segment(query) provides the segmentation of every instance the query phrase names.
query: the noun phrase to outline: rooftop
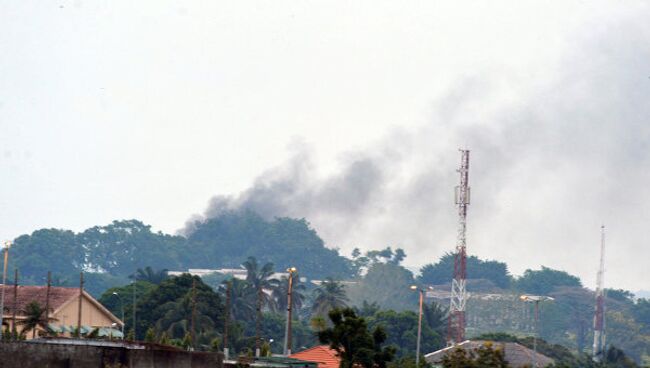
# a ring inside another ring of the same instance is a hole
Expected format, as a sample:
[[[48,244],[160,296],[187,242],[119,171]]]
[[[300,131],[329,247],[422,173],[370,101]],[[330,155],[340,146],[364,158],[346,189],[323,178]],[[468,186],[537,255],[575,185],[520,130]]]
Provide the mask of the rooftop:
[[[496,342],[480,340],[468,340],[454,346],[448,347],[425,355],[426,362],[435,364],[440,363],[443,357],[455,349],[460,348],[460,349],[473,351],[486,344],[491,344],[495,349],[499,348],[504,351],[505,358],[512,367],[516,368],[530,366],[533,359],[533,355],[536,354],[536,362],[539,367],[545,367],[556,362],[552,359],[539,353],[536,353],[531,349],[517,343],[509,342]]]
[[[34,301],[38,303],[43,308],[45,308],[47,296],[47,286],[25,286],[19,285],[17,288],[17,298],[14,302],[14,285],[0,285],[0,288],[4,288],[5,295],[4,306],[4,315],[12,315],[15,306],[16,310],[16,314],[21,315],[26,308],[28,304]],[[79,295],[79,288],[57,287],[50,287],[49,307],[51,311],[55,311],[71,299]]]
[[[340,363],[340,359],[337,354],[337,352],[326,345],[319,345],[290,355],[291,359],[292,358],[309,361],[318,363],[318,368],[339,368]]]

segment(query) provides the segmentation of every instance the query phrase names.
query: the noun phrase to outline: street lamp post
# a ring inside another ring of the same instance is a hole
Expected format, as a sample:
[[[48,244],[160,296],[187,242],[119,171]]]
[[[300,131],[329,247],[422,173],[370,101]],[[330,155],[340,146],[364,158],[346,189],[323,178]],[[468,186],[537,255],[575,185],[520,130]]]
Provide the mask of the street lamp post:
[[[121,326],[122,340],[124,340],[124,319],[125,317],[124,304],[121,297],[117,292],[113,292],[112,295],[116,296],[120,302],[121,312],[121,316],[122,324]]]
[[[535,368],[537,367],[537,340],[538,330],[539,308],[539,303],[542,301],[552,301],[555,299],[549,296],[527,295],[521,295],[519,299],[525,302],[530,302],[535,303],[534,329],[535,329],[533,336],[534,337],[533,342],[534,353],[532,357],[532,367]]]
[[[287,302],[287,316],[285,336],[284,349],[284,355],[286,356],[291,355],[291,344],[292,340],[291,333],[292,306],[292,294],[293,278],[293,274],[297,272],[297,270],[295,267],[291,267],[286,270],[289,274],[288,279]]]
[[[5,241],[3,249],[4,253],[3,275],[2,284],[2,288],[0,300],[0,330],[3,322],[4,310],[5,291],[6,285],[6,278],[8,262],[8,255],[9,249],[11,245],[11,241]]]
[[[426,290],[419,288],[415,285],[412,285],[410,288],[411,290],[419,292],[419,305],[418,328],[417,336],[416,351],[416,367],[419,367],[420,352],[421,338],[422,318],[423,312],[423,305],[424,297]],[[432,290],[433,288],[429,286],[427,289]]]
[[[132,312],[133,314],[133,330],[134,334],[133,335],[135,340],[137,341],[137,335],[136,314],[136,301],[137,303],[136,296],[136,288],[137,280],[135,277],[133,280],[133,296],[132,294],[133,300]]]

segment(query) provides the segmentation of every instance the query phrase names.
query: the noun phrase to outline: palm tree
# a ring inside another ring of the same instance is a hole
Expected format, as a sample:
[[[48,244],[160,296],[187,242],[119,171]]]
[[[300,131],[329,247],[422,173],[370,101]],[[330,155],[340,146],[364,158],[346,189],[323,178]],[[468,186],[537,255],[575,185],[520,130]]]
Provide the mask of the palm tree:
[[[227,283],[231,282],[230,307],[230,316],[231,320],[240,321],[244,321],[253,319],[255,315],[255,302],[257,295],[256,290],[247,282],[233,277],[232,279],[223,281],[223,282],[220,288],[225,300],[225,294],[227,291]]]
[[[273,274],[273,263],[267,263],[260,267],[255,257],[251,256],[242,264],[247,271],[247,275],[246,282],[248,282],[256,292],[255,299],[260,298],[262,299],[258,301],[260,303],[262,308],[265,306],[272,310],[276,310],[276,306],[271,295],[267,294],[262,290],[269,290],[272,292],[278,285],[278,280],[270,279]]]
[[[25,335],[27,332],[32,331],[32,338],[35,338],[36,331],[39,327],[49,333],[51,330],[49,326],[49,322],[57,320],[56,319],[46,316],[45,309],[41,307],[39,303],[35,301],[31,301],[22,312],[26,318],[16,323],[23,326],[21,333],[21,335]]]
[[[322,331],[326,329],[327,327],[327,322],[323,316],[317,315],[310,320],[310,325],[313,331],[317,332],[317,333]]]
[[[331,309],[340,308],[346,307],[349,300],[346,294],[344,286],[339,282],[336,281],[329,277],[320,284],[313,292],[313,298],[312,313],[319,316],[326,316]]]
[[[136,273],[130,277],[135,279],[137,281],[145,281],[157,285],[169,277],[167,273],[169,270],[165,269],[157,271],[153,270],[149,265],[143,269],[137,269]]]
[[[284,311],[287,309],[288,277],[283,276],[277,284],[276,288],[273,289],[272,294],[273,299],[278,311]],[[292,309],[298,311],[302,307],[305,297],[303,293],[306,289],[305,285],[301,283],[299,275],[297,273],[292,276]]]
[[[433,330],[439,333],[441,336],[444,335],[447,324],[447,316],[448,312],[446,308],[442,307],[439,303],[433,302],[429,304],[424,303],[423,308],[423,316],[427,325]]]
[[[186,297],[182,300],[178,301],[171,301],[164,304],[161,307],[163,315],[156,323],[156,330],[167,332],[173,338],[181,338],[191,331],[192,307],[190,297]],[[212,318],[205,313],[205,307],[199,302],[197,305],[195,319],[195,329],[197,340],[201,335],[206,335],[214,331],[215,327],[215,323]]]

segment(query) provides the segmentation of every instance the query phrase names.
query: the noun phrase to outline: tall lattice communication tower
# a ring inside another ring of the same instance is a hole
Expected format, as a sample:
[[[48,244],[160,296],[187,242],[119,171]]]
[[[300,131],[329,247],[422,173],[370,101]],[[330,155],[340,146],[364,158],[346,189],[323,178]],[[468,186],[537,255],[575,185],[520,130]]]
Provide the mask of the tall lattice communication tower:
[[[600,262],[597,277],[597,282],[595,306],[594,323],[593,361],[601,362],[605,346],[605,324],[604,315],[605,311],[604,300],[604,264],[605,242],[605,227],[604,224],[601,228],[601,241]]]
[[[458,209],[459,221],[456,250],[454,265],[454,274],[452,282],[450,307],[448,321],[447,343],[451,345],[464,341],[465,329],[465,314],[467,297],[466,288],[466,222],[467,208],[470,202],[470,188],[468,184],[469,158],[469,150],[465,150],[461,149],[461,164],[458,170],[460,177],[460,184],[456,187],[455,196],[455,201]]]

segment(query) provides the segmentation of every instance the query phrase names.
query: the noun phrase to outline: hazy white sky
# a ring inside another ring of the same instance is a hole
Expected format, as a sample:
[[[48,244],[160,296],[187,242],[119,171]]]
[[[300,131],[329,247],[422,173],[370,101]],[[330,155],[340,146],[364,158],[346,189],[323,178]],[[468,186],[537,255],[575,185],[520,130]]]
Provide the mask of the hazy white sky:
[[[508,262],[514,273],[544,265],[577,273],[590,288],[595,281],[600,223],[608,224],[608,284],[615,287],[649,290],[650,150],[650,7],[646,2],[520,1],[319,1],[15,1],[0,4],[0,236],[9,239],[45,226],[78,230],[119,219],[138,218],[164,232],[176,232],[191,215],[203,213],[214,196],[234,207],[247,205],[268,210],[266,214],[307,217],[327,242],[347,254],[353,247],[376,248],[391,245],[405,247],[411,267],[430,262],[454,247],[455,217],[453,198],[459,145],[472,149],[468,252]]]

